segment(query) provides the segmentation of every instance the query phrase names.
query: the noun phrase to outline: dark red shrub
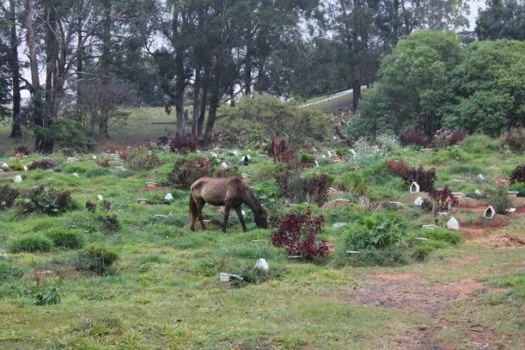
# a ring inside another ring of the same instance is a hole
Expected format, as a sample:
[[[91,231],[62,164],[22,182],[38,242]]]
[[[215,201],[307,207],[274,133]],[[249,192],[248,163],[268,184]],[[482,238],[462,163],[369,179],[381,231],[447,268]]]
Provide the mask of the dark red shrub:
[[[119,151],[119,158],[122,160],[127,161],[129,156],[129,150],[126,148],[127,149],[123,149]]]
[[[525,165],[521,165],[521,166],[516,167],[512,173],[509,181],[510,181],[511,184],[518,183],[525,183]]]
[[[416,131],[410,130],[406,130],[400,134],[399,139],[402,145],[405,146],[414,145],[423,147],[427,148],[431,145],[431,141],[429,139],[424,133]]]
[[[392,173],[402,178],[407,184],[411,184],[413,182],[417,182],[420,186],[421,191],[429,192],[433,190],[433,186],[436,178],[436,172],[434,168],[427,171],[421,166],[416,169],[412,167],[407,163],[401,160],[391,160],[386,163],[386,165]]]
[[[386,164],[390,171],[394,174],[402,178],[403,180],[408,181],[412,176],[414,170],[415,169],[406,162],[402,160],[389,160]]]
[[[455,145],[463,141],[468,134],[469,133],[467,133],[463,131],[453,131],[455,132],[451,132],[446,138],[450,146]]]
[[[88,211],[92,213],[94,213],[96,212],[97,204],[90,201],[87,201],[85,206]]]
[[[285,248],[288,254],[310,258],[326,255],[329,249],[325,241],[321,241],[320,243],[316,243],[316,236],[321,230],[324,223],[324,218],[320,216],[313,218],[307,215],[288,215],[281,222],[278,231],[274,233],[271,239],[273,245],[279,247]]]
[[[315,202],[318,206],[322,206],[326,201],[328,197],[328,191],[330,183],[329,177],[326,175],[316,176],[309,178],[306,182],[306,190],[311,201]]]
[[[42,169],[43,170],[51,169],[55,167],[55,164],[52,162],[46,159],[43,160],[35,161],[34,161],[28,166],[28,170]]]
[[[197,148],[197,138],[195,134],[190,133],[183,135],[176,133],[175,137],[172,138],[170,142],[170,148],[172,152],[181,153],[194,152]]]
[[[108,160],[102,160],[97,162],[97,165],[103,168],[109,168],[110,166],[110,164]]]
[[[447,211],[451,208],[456,206],[459,204],[458,200],[452,193],[447,186],[442,190],[434,190],[430,192],[430,196],[436,204],[439,211]]]

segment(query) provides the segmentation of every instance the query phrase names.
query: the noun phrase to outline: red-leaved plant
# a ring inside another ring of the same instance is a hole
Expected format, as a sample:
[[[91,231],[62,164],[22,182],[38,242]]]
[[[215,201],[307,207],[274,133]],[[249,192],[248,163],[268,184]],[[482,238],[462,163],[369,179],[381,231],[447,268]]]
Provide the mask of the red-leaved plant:
[[[424,133],[416,131],[410,130],[406,130],[400,134],[399,139],[402,145],[405,146],[414,145],[423,147],[427,148],[431,145],[431,141],[430,140]]]
[[[459,204],[458,199],[453,195],[447,185],[444,189],[440,190],[433,190],[429,195],[436,204],[439,211],[448,211],[451,207],[455,207]]]
[[[170,141],[170,148],[172,152],[183,153],[192,152],[197,149],[197,138],[195,134],[190,133],[183,135],[176,133],[175,137]]]
[[[412,167],[407,163],[401,160],[391,160],[386,163],[386,165],[392,173],[402,178],[405,183],[410,184],[414,182],[418,183],[421,191],[430,192],[433,190],[434,183],[436,178],[436,170],[433,168],[429,170],[425,170],[422,166],[415,168]]]
[[[525,183],[525,165],[521,165],[521,166],[516,167],[512,173],[509,181],[511,184],[518,183]]]
[[[281,222],[278,231],[274,233],[271,239],[273,245],[279,247],[285,248],[288,254],[310,258],[318,256],[325,256],[328,252],[329,248],[324,240],[316,244],[316,236],[322,229],[324,222],[324,217],[320,216],[313,218],[308,215],[287,215]]]

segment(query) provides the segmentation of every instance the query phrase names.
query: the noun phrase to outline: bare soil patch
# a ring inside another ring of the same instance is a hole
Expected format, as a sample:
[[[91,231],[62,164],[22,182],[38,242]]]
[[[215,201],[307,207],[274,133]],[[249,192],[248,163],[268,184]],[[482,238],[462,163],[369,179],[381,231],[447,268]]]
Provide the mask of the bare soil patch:
[[[431,319],[438,319],[441,312],[452,307],[453,302],[470,298],[472,294],[487,290],[484,284],[473,279],[469,278],[458,281],[435,284],[428,284],[420,274],[377,274],[365,276],[373,282],[354,287],[348,295],[343,296],[343,299],[348,299],[363,305],[373,305],[388,308],[393,308],[409,312],[421,313]],[[407,332],[398,336],[392,348],[399,349],[432,349],[441,350],[454,349],[454,345],[434,340],[434,335],[444,327],[446,327],[446,320],[441,320],[439,325],[428,326],[424,325],[411,329]],[[489,344],[488,339],[477,339],[482,335],[476,331],[470,332],[470,329],[466,334],[474,341],[484,345]],[[463,263],[468,263],[477,260],[478,256],[465,257]]]
[[[515,235],[510,234],[506,234],[502,236],[493,236],[469,242],[472,244],[485,246],[491,248],[509,248],[525,246],[525,239]]]

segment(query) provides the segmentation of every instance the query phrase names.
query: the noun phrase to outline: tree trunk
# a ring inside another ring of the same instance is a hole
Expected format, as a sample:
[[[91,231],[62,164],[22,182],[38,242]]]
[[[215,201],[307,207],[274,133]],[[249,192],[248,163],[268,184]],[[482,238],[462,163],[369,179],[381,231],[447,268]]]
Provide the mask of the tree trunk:
[[[24,5],[26,14],[25,18],[25,22],[27,41],[26,43],[28,47],[30,63],[32,84],[32,93],[33,93],[40,88],[39,76],[38,71],[38,64],[36,52],[35,35],[33,24],[32,15],[32,0],[24,0]]]
[[[392,49],[396,46],[399,39],[399,26],[400,22],[399,11],[400,3],[399,5],[399,0],[393,0],[393,7],[392,34],[392,39],[391,37],[392,45]]]
[[[10,8],[10,65],[12,77],[12,86],[13,108],[12,112],[13,114],[12,128],[10,137],[15,138],[20,138],[22,134],[20,118],[21,98],[20,87],[20,73],[18,57],[18,43],[16,23],[16,5],[15,0],[9,0]]]
[[[111,26],[112,18],[111,20],[112,5],[111,0],[104,0],[103,3],[104,10],[102,42],[103,45],[102,50],[100,73],[100,77],[102,92],[107,89],[110,81],[111,51]],[[103,139],[109,138],[109,129],[108,125],[109,121],[109,111],[103,106],[101,109],[99,124],[99,136]]]
[[[360,98],[361,98],[361,86],[359,80],[355,79],[352,82],[353,97],[352,100],[352,111],[354,114],[357,110]]]
[[[231,82],[231,83],[228,88],[229,92],[230,100],[230,105],[231,107],[235,107],[236,103],[235,99],[234,86],[234,82]]]
[[[77,87],[76,85],[77,91],[77,106],[83,106],[84,102],[83,97],[83,91],[82,87],[83,81],[83,61],[84,61],[82,45],[83,40],[82,23],[82,17],[78,15],[77,22]]]
[[[208,104],[208,89],[210,81],[209,80],[209,67],[206,67],[204,71],[203,86],[202,98],[201,99],[200,113],[198,121],[197,130],[197,134],[199,138],[202,137],[203,128],[206,114],[206,108]]]
[[[251,33],[247,33],[247,48],[245,60],[244,79],[244,91],[245,95],[251,95],[252,80],[253,58],[253,53]],[[249,30],[251,31],[251,27]]]
[[[197,128],[198,120],[200,113],[200,109],[199,111],[201,101],[200,101],[201,79],[201,68],[199,63],[195,71],[194,97],[193,100],[193,107],[192,130],[192,134],[195,135],[197,134]]]
[[[212,135],[218,107],[220,102],[221,94],[221,74],[220,59],[217,59],[217,62],[215,62],[214,75],[212,83],[211,96],[210,96],[208,117],[206,125],[205,135],[204,136],[205,144],[208,145],[211,143]]]

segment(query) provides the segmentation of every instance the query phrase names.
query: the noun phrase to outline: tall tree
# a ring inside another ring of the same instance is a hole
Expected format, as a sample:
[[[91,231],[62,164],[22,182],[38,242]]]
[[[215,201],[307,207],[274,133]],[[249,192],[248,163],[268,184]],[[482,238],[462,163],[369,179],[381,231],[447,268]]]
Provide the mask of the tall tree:
[[[487,7],[479,12],[475,31],[478,39],[483,40],[510,39],[521,40],[525,40],[525,2],[516,0],[488,0],[486,3]]]

